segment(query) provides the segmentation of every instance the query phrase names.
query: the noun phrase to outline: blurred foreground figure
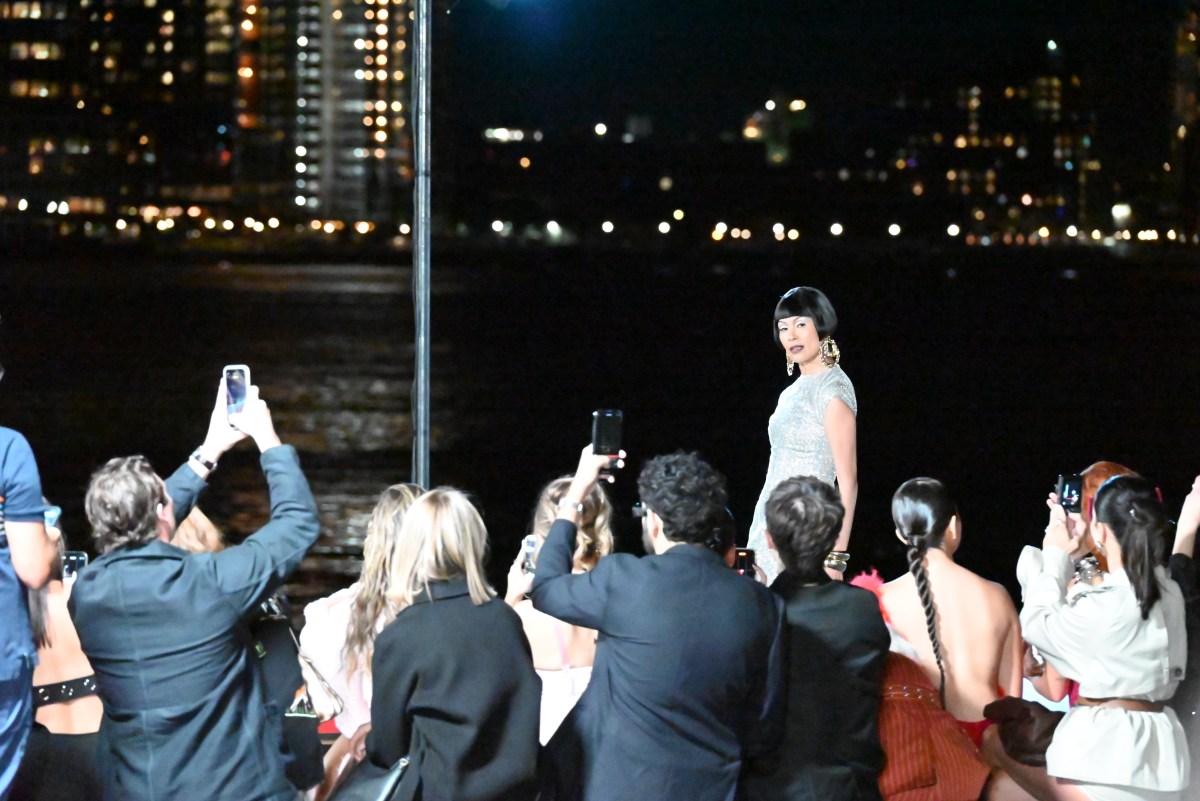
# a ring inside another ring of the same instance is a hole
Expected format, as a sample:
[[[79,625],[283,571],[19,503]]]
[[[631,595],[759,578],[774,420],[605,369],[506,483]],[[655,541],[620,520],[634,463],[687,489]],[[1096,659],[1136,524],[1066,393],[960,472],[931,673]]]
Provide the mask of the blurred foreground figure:
[[[280,444],[266,406],[251,386],[243,412],[227,416],[222,384],[204,445],[165,483],[143,457],[113,458],[93,475],[85,502],[99,559],[79,575],[69,604],[82,645],[96,672],[97,687],[105,708],[101,730],[100,761],[105,798],[113,801],[205,799],[209,801],[282,801],[296,797],[278,754],[282,711],[265,697],[262,676],[255,663],[245,618],[295,569],[318,534],[315,504],[293,448]],[[194,505],[208,472],[224,452],[248,435],[258,445],[270,492],[271,522],[243,543],[216,553],[190,553],[169,543],[178,523]]]

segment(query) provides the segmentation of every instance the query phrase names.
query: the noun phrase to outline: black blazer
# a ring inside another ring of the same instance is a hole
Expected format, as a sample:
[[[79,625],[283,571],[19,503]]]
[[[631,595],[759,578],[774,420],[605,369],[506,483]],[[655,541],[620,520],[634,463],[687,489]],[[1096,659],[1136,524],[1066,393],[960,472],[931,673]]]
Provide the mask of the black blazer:
[[[821,576],[815,586],[807,586],[786,571],[771,586],[784,599],[788,634],[787,663],[787,720],[784,738],[770,754],[751,760],[743,779],[743,797],[755,801],[879,801],[878,776],[885,760],[878,733],[880,679],[890,640],[875,593]]]
[[[281,712],[264,698],[261,676],[251,651],[245,617],[296,568],[319,532],[315,503],[291,446],[278,446],[262,454],[261,461],[270,489],[271,521],[243,543],[218,553],[192,554],[162,541],[107,553],[79,574],[68,604],[84,651],[95,669],[98,691],[105,709],[101,730],[105,798],[111,801],[195,799],[210,801],[255,801],[293,798],[296,792],[285,777],[279,752]],[[167,482],[179,516],[186,515],[204,483],[185,465]]]
[[[760,752],[778,736],[782,666],[781,601],[766,588],[732,570],[712,550],[683,543],[660,555],[637,558],[626,553],[604,557],[590,573],[571,574],[576,527],[561,519],[555,522],[539,555],[532,596],[535,607],[559,619],[600,631],[591,680],[584,694],[548,744],[544,788],[557,801],[655,801],[715,801],[733,799],[743,756]]]
[[[372,728],[366,742],[368,757],[377,766],[388,767],[404,755],[414,761],[401,786],[404,797],[436,801],[531,801],[535,796],[541,685],[533,667],[530,649],[517,613],[497,598],[477,606],[471,600],[465,578],[429,584],[432,600],[422,595],[381,632],[375,640],[372,673],[374,690],[371,705]]]

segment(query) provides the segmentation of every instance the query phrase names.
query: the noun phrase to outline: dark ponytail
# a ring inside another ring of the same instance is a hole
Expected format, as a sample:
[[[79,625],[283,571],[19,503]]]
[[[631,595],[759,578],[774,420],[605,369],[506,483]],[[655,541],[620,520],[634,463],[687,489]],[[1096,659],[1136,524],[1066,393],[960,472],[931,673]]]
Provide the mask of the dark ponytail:
[[[1120,545],[1124,569],[1138,601],[1143,619],[1148,619],[1150,612],[1162,595],[1155,570],[1163,561],[1167,523],[1165,512],[1154,485],[1142,478],[1131,476],[1121,476],[1108,480],[1096,493],[1094,507],[1094,520],[1109,526]]]
[[[937,631],[937,613],[926,565],[927,550],[941,546],[946,531],[958,509],[941,481],[930,478],[914,478],[901,485],[892,499],[892,515],[897,531],[907,544],[907,556],[910,571],[913,575],[926,618],[928,633],[940,676],[939,694],[944,708],[946,678],[943,660],[943,650]]]

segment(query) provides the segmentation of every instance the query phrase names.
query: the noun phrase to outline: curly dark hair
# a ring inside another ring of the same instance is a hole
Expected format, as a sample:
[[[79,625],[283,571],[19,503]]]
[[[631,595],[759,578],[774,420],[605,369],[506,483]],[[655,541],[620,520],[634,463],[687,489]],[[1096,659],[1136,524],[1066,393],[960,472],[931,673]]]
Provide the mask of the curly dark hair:
[[[726,479],[695,452],[681,452],[655,457],[646,462],[638,478],[638,488],[643,504],[661,518],[665,537],[673,541],[717,547],[721,539],[723,531],[728,525]]]
[[[97,551],[103,554],[119,549],[143,545],[155,539],[158,529],[157,505],[169,503],[164,485],[145,456],[114,457],[92,475],[85,499],[86,514],[93,529],[93,538]]]
[[[806,580],[822,576],[825,557],[835,544],[843,522],[845,510],[836,490],[828,484],[812,476],[798,476],[786,480],[777,485],[768,498],[765,509],[767,528],[786,569]]]

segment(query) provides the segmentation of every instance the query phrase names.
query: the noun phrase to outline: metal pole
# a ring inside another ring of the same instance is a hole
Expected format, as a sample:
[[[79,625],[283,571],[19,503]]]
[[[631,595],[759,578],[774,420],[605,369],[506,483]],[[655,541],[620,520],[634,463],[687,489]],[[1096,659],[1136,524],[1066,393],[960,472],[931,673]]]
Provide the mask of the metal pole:
[[[432,0],[415,0],[413,72],[415,129],[414,134],[415,163],[413,264],[416,335],[416,358],[412,413],[414,429],[413,454],[413,482],[423,487],[430,487],[429,453],[430,449],[430,328],[429,319],[430,297],[430,222],[431,218],[430,147],[430,104]]]

